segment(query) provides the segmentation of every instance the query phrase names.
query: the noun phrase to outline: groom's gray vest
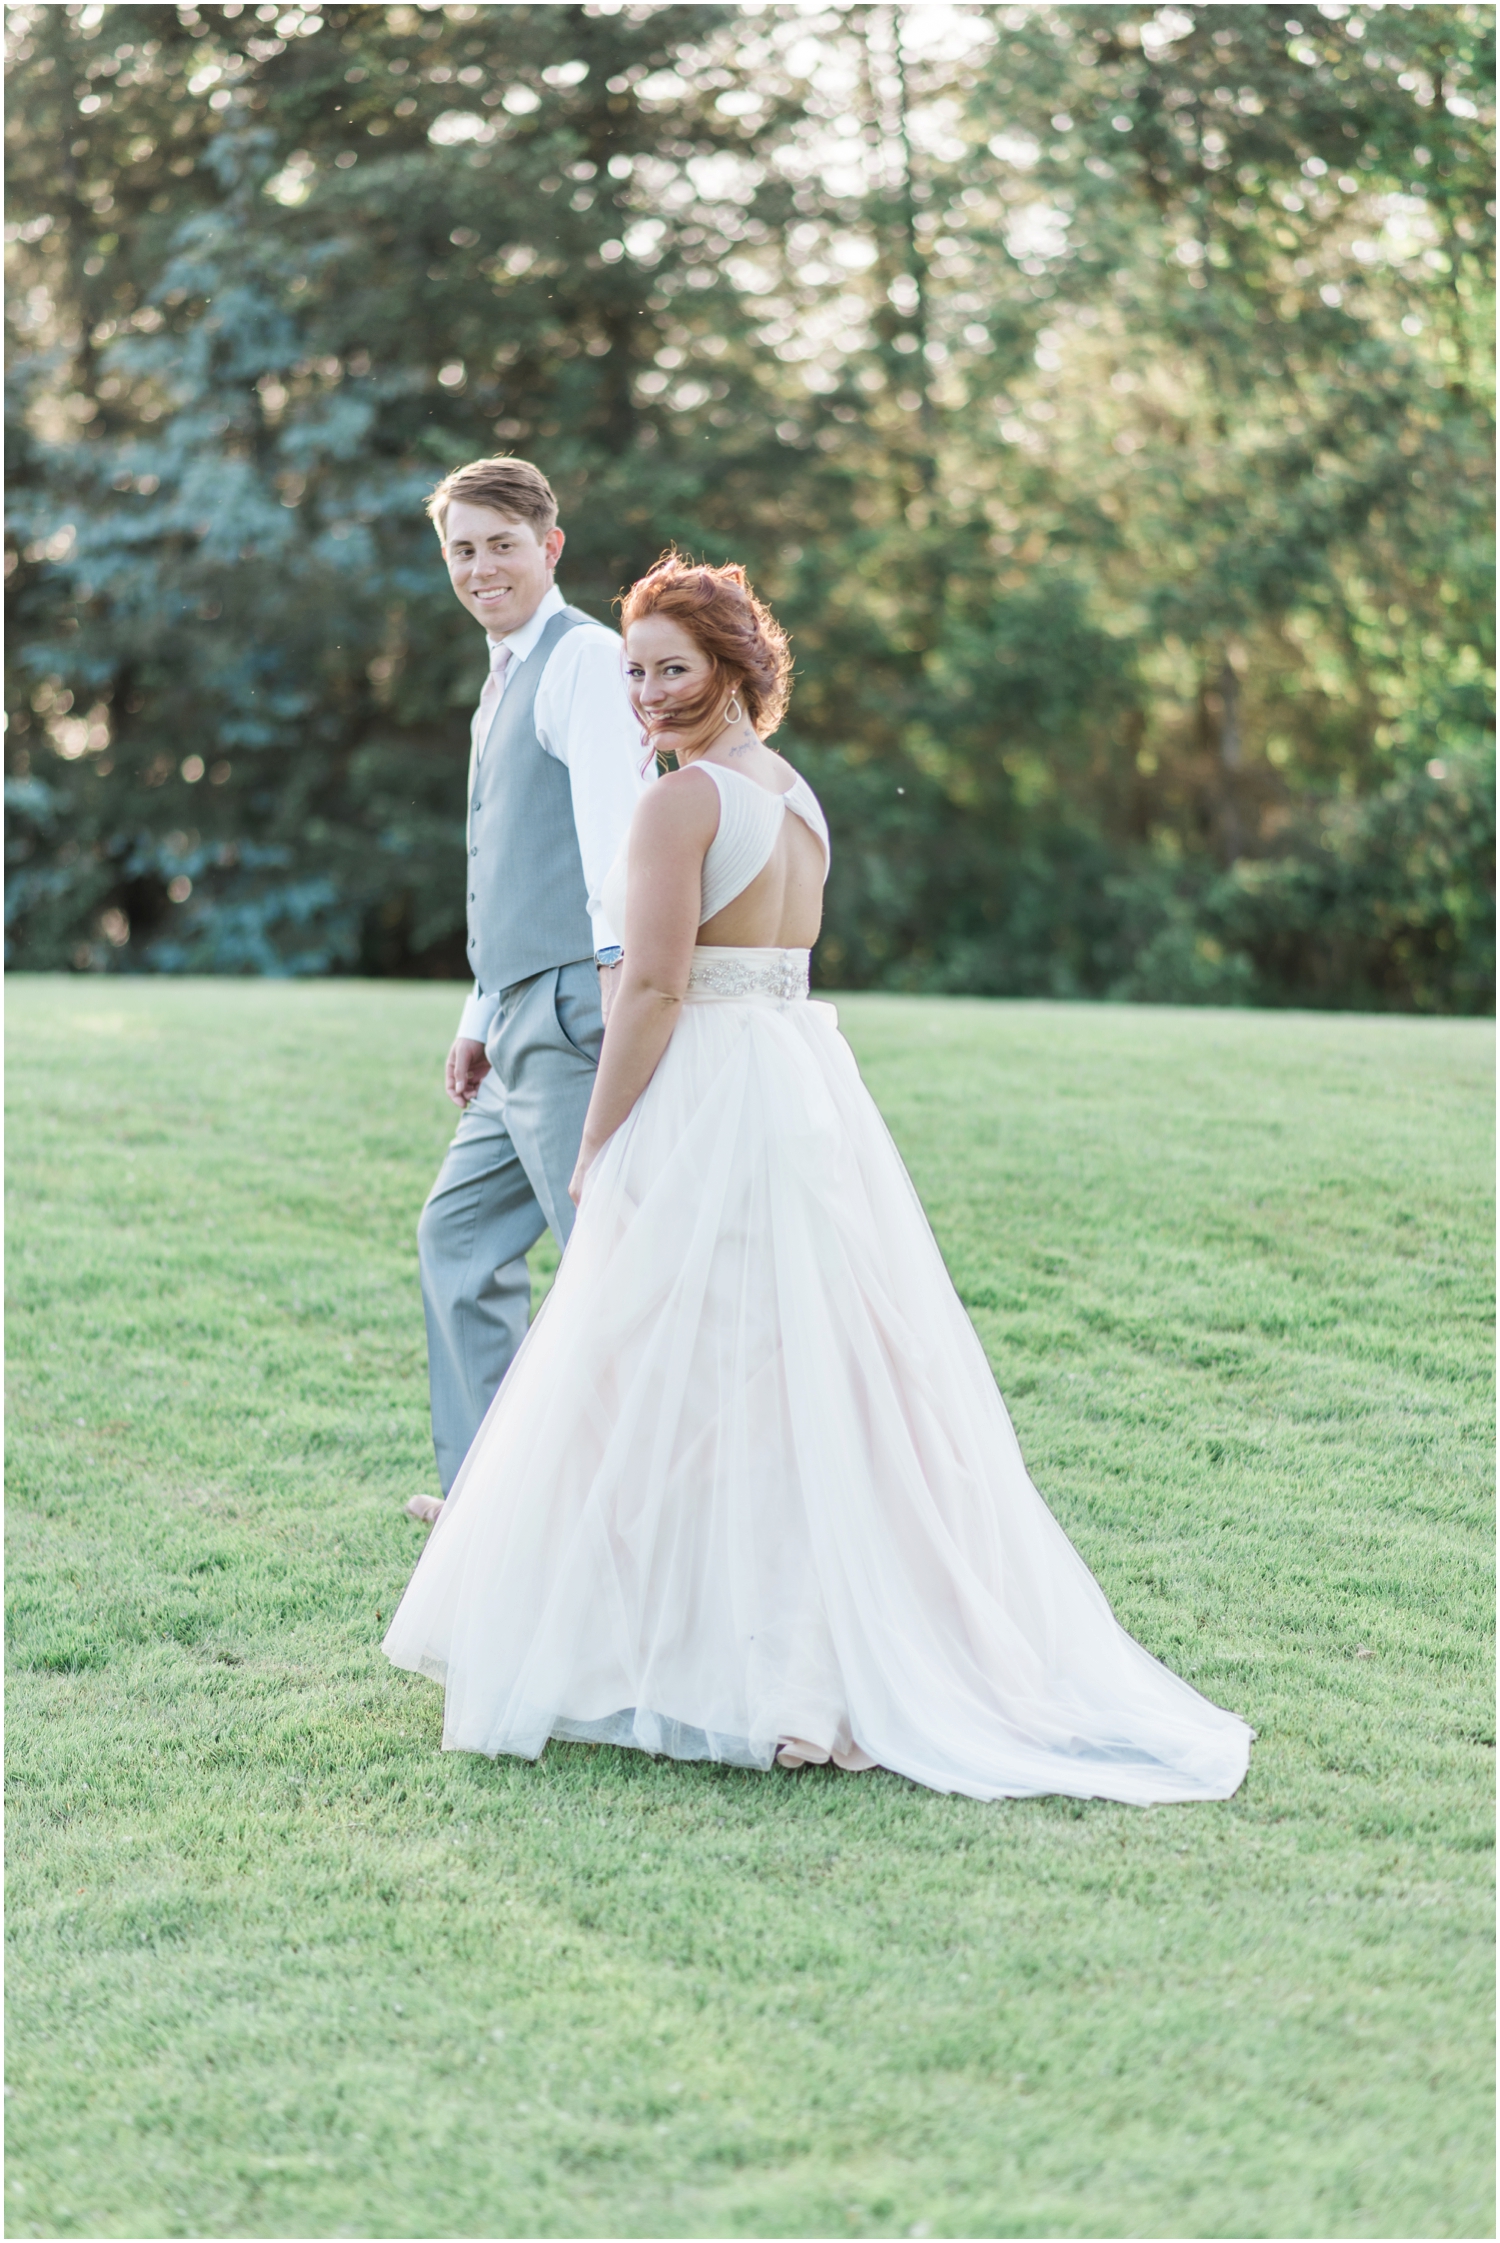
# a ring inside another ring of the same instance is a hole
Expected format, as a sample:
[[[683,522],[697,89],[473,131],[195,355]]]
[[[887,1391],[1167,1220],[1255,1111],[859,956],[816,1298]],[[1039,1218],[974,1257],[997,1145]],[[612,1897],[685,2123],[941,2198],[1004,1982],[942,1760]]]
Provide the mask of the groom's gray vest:
[[[479,993],[489,995],[557,966],[593,957],[594,939],[572,805],[569,770],[542,747],[535,728],[534,703],[544,667],[565,633],[594,619],[569,606],[551,618],[527,658],[513,667],[475,769],[468,824],[467,953]]]

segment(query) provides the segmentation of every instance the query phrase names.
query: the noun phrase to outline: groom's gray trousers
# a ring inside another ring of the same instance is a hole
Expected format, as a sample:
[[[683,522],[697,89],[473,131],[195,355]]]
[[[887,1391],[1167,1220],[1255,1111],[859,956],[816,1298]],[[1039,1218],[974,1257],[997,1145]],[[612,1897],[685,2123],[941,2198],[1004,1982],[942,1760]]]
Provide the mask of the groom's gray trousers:
[[[446,1495],[527,1328],[531,1288],[525,1255],[547,1226],[565,1246],[576,1212],[568,1196],[603,1035],[597,969],[591,959],[549,969],[505,991],[486,1049],[491,1068],[461,1119],[418,1223],[419,1260],[426,1326],[434,1445],[442,1488]]]

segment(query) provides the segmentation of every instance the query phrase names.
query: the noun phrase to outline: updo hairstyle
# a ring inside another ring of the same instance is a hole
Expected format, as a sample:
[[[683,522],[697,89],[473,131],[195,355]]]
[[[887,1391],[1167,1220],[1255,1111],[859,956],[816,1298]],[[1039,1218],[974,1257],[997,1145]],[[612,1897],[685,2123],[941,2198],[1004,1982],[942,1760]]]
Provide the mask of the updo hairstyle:
[[[621,633],[650,615],[661,615],[679,623],[709,660],[710,672],[701,693],[676,704],[669,745],[678,758],[708,744],[721,727],[730,696],[739,697],[755,733],[763,740],[779,726],[790,698],[792,662],[786,635],[751,587],[742,565],[694,565],[671,549],[626,594],[621,605]]]

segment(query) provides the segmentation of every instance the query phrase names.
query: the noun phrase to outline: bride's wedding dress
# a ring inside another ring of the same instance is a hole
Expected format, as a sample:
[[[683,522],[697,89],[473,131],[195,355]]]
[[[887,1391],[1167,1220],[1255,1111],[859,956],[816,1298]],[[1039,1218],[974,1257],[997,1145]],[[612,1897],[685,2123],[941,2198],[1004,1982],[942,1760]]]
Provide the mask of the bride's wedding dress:
[[[697,948],[680,1021],[647,1090],[595,1161],[554,1287],[482,1425],[384,1641],[393,1661],[445,1684],[444,1744],[451,1749],[536,1756],[554,1736],[760,1768],[815,1759],[894,1770],[926,1786],[983,1798],[1057,1793],[1140,1802],[1227,1798],[1244,1778],[1252,1731],[1169,1672],[1128,1636],[1028,1477],[1007,1413],[904,1168],[827,1003],[809,1001],[806,950]],[[735,771],[704,762],[721,795],[720,827],[704,864],[702,920],[723,908],[767,863],[788,810],[828,841],[821,809],[801,778],[780,797]]]

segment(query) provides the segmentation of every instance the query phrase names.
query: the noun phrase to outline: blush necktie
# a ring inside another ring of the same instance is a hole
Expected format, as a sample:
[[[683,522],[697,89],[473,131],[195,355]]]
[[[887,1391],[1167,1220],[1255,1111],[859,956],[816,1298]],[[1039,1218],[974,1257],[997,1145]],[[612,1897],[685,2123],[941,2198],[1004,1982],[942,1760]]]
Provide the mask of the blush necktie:
[[[502,696],[505,678],[512,659],[511,649],[503,645],[492,644],[490,652],[490,667],[475,715],[473,741],[476,763],[482,758],[484,745]]]

